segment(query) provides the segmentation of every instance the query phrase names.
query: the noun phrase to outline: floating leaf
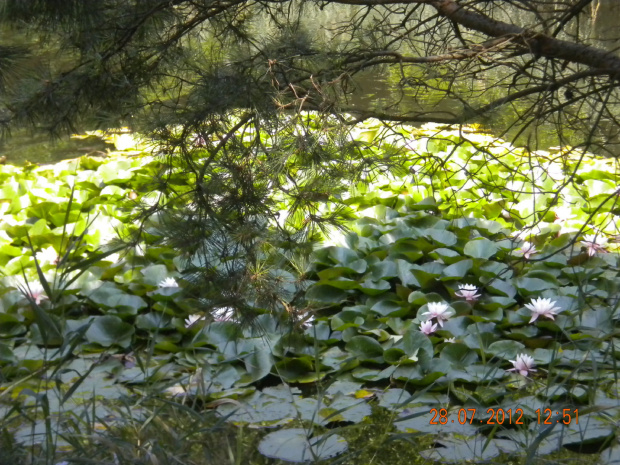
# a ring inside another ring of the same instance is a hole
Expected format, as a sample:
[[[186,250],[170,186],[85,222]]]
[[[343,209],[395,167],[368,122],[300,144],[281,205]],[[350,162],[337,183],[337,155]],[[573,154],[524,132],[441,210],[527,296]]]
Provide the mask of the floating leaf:
[[[562,445],[573,444],[586,444],[594,442],[601,442],[614,434],[614,425],[604,421],[592,415],[580,415],[578,421],[571,421],[569,425],[565,429],[562,435]]]
[[[91,317],[95,319],[86,332],[85,336],[89,342],[96,343],[104,347],[108,347],[115,345],[125,348],[130,347],[134,329],[132,325],[123,322],[119,317],[111,315],[105,315],[107,316]]]
[[[433,346],[429,338],[424,334],[417,329],[419,328],[410,328],[404,333],[402,341],[402,346],[405,352],[409,357],[417,353],[421,350],[431,357],[433,356],[434,351]]]
[[[434,460],[446,463],[462,463],[463,461],[479,463],[485,462],[499,455],[500,451],[495,444],[493,440],[489,440],[484,436],[479,435],[463,439],[455,437],[444,437],[437,440],[438,444],[444,447],[438,447],[428,450],[424,450],[419,453],[428,460]]]
[[[514,286],[509,282],[498,278],[499,279],[494,279],[488,282],[485,287],[488,291],[494,294],[498,294],[509,298],[513,298],[516,294],[516,290]]]
[[[316,284],[309,288],[306,294],[306,298],[310,301],[312,301],[324,304],[335,304],[340,303],[346,300],[348,295],[345,290],[338,289],[328,285]]]
[[[340,436],[335,434],[326,434],[311,438],[308,434],[306,430],[299,428],[293,429],[283,429],[266,435],[260,442],[258,446],[259,452],[267,457],[292,462],[308,462],[318,460],[322,460],[339,455],[347,450],[348,446],[346,440]]]
[[[488,348],[488,352],[498,357],[503,358],[507,360],[515,360],[518,353],[523,353],[525,346],[519,342],[513,341],[506,340],[502,341],[498,341],[491,344]]]
[[[372,295],[373,296],[381,294],[391,289],[391,286],[389,282],[384,280],[380,280],[376,281],[367,280],[357,285],[362,292],[368,295]]]
[[[356,252],[348,248],[340,247],[329,247],[328,249],[329,257],[333,260],[335,264],[342,265],[346,265],[356,261],[360,258]]]
[[[405,316],[410,312],[408,307],[401,302],[393,301],[385,299],[380,300],[369,309],[374,312],[386,317],[389,316]]]
[[[245,402],[241,403],[225,403],[218,406],[217,411],[218,415],[225,417],[227,421],[237,423],[243,423],[260,426],[273,426],[278,424],[287,423],[296,416],[296,412],[292,403],[288,402],[284,402],[279,399],[270,396],[260,395],[250,403]],[[283,422],[280,420],[287,420]]]
[[[346,349],[358,357],[361,361],[367,360],[381,362],[383,359],[383,347],[373,338],[366,336],[355,336],[345,345]]]
[[[439,410],[445,407],[439,403],[432,406],[427,405],[422,407],[407,408],[402,411],[394,422],[394,426],[400,431],[405,432],[420,432],[432,434],[447,434],[454,433],[467,436],[473,436],[476,432],[476,427],[469,423],[473,412],[462,409],[456,409],[446,410],[445,415],[441,418]]]
[[[445,247],[454,246],[457,242],[457,238],[455,234],[449,231],[437,229],[427,229],[425,232],[426,236],[430,238],[435,242]]]
[[[468,259],[459,261],[443,269],[442,274],[441,281],[453,280],[460,280],[464,278],[468,272],[473,266],[473,260]]]
[[[464,248],[464,254],[473,258],[488,259],[496,253],[498,249],[496,244],[492,241],[485,238],[480,238],[468,242]]]
[[[319,415],[327,422],[345,422],[360,423],[367,417],[371,415],[372,411],[370,406],[363,400],[357,398],[351,397],[340,396],[332,402],[329,406],[324,408],[319,411]]]
[[[557,287],[554,283],[538,278],[519,277],[514,281],[518,290],[525,295],[529,295],[536,294],[549,289],[552,289]]]
[[[459,343],[450,343],[443,348],[440,354],[440,358],[447,360],[456,368],[464,368],[471,364],[478,363],[479,358],[476,352],[469,349],[466,345]]]

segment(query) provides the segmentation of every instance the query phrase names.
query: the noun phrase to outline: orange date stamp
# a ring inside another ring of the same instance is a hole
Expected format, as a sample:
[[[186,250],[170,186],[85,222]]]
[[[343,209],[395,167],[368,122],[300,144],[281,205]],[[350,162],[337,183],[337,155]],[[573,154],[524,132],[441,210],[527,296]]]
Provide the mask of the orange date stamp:
[[[487,409],[485,419],[476,419],[477,408],[461,408],[456,413],[451,416],[445,408],[438,409],[432,408],[429,413],[433,415],[430,421],[431,425],[444,425],[448,423],[473,424],[504,425],[502,424],[519,425],[524,425],[524,412],[520,407],[514,410],[510,409],[492,408]],[[547,409],[535,409],[538,424],[550,425],[556,423],[561,423],[568,425],[574,421],[578,425],[578,409],[571,409],[567,408],[559,410]]]

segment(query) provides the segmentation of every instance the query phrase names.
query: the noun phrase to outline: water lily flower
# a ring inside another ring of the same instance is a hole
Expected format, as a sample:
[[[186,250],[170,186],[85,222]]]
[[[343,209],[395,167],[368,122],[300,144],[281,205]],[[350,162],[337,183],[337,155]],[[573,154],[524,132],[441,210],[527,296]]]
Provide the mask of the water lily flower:
[[[117,263],[119,262],[121,258],[119,254],[117,253],[113,253],[104,258],[103,260],[109,262],[113,263]]]
[[[39,264],[44,265],[51,264],[55,265],[59,263],[58,262],[59,257],[54,248],[50,246],[35,253],[35,257]]]
[[[212,314],[216,322],[217,321],[229,321],[234,319],[234,312],[233,308],[229,307],[223,307],[216,309]]]
[[[564,172],[564,169],[562,165],[558,163],[550,163],[544,168],[548,176],[555,181],[560,181],[564,180],[566,176]]]
[[[567,221],[576,217],[576,215],[572,214],[572,211],[570,207],[564,206],[559,206],[561,207],[556,207],[554,211],[555,215],[556,218],[554,222],[557,223],[561,223]]]
[[[447,338],[443,341],[446,343],[455,343],[456,341],[455,337],[450,337],[452,338]]]
[[[431,302],[426,305],[429,311],[422,314],[423,315],[429,315],[428,320],[435,318],[439,326],[443,327],[443,322],[448,320],[452,315],[447,308],[449,308],[447,304],[439,302]]]
[[[196,314],[192,314],[194,315],[189,315],[185,320],[185,327],[188,328],[193,325],[197,322],[204,319],[204,317],[200,315]]]
[[[167,277],[169,278],[166,278],[160,282],[159,282],[158,286],[163,288],[168,287],[179,287],[178,284],[174,278]]]
[[[104,245],[114,241],[119,238],[119,236],[118,232],[114,229],[109,229],[111,230],[104,231],[100,231],[99,239],[100,245]]]
[[[455,293],[456,296],[464,298],[468,301],[476,301],[481,294],[476,294],[478,289],[475,285],[467,284],[457,286],[460,290]]]
[[[421,323],[420,328],[419,328],[421,332],[427,335],[429,335],[436,331],[437,327],[437,324],[433,324],[431,320],[427,320],[427,321]]]
[[[307,314],[303,319],[303,326],[306,328],[308,328],[312,326],[314,321],[315,321],[315,316],[312,314]]]
[[[585,235],[584,240],[580,243],[587,247],[589,257],[596,254],[596,252],[606,252],[605,248],[608,242],[607,238],[601,235],[595,234],[591,235]]]
[[[43,287],[40,283],[35,281],[30,283],[24,287],[25,293],[33,299],[38,306],[41,302],[41,301],[48,298]]]
[[[531,372],[536,372],[537,370],[533,368],[535,365],[533,358],[525,354],[518,354],[515,361],[509,361],[513,364],[513,368],[506,370],[509,371],[513,371],[517,372],[523,376],[527,376]]]
[[[529,242],[528,241],[524,241],[523,245],[518,249],[516,249],[513,253],[518,255],[522,255],[525,259],[529,259],[531,255],[532,255],[538,252],[535,246]]]
[[[525,304],[525,307],[532,311],[532,317],[529,323],[536,321],[538,317],[543,316],[548,318],[554,320],[554,317],[561,308],[553,306],[557,303],[548,299],[539,298],[532,300],[530,304]]]

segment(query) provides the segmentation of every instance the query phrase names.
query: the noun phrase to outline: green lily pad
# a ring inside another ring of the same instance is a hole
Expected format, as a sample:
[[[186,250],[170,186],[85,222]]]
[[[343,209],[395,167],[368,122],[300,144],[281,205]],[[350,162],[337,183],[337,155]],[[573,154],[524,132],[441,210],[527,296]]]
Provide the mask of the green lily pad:
[[[461,260],[443,269],[442,274],[441,281],[456,280],[460,280],[464,278],[468,272],[473,266],[473,260]]]
[[[468,242],[464,248],[464,254],[473,258],[488,259],[496,253],[498,249],[497,245],[492,241],[485,238],[480,238]]]
[[[499,455],[500,451],[495,444],[493,440],[488,440],[486,436],[477,435],[463,439],[451,436],[442,438],[437,441],[439,446],[429,450],[425,450],[420,452],[423,457],[429,460],[439,461],[445,463],[462,463],[463,461],[479,463],[485,462]]]
[[[383,361],[383,356],[384,348],[374,339],[367,336],[355,336],[346,344],[345,348],[363,361],[370,361],[379,362]]]
[[[92,317],[94,320],[86,332],[85,337],[89,342],[98,344],[104,347],[109,347],[113,345],[117,345],[121,347],[126,348],[131,345],[132,337],[134,333],[134,329],[132,325],[123,322],[119,317],[111,315],[105,315],[107,316]]]
[[[346,440],[338,435],[332,434],[328,434],[315,437],[311,437],[306,430],[299,428],[293,429],[285,429],[270,433],[261,440],[258,446],[259,452],[267,457],[275,459],[298,463],[309,462],[316,460],[322,460],[340,455],[347,450],[348,446]]]

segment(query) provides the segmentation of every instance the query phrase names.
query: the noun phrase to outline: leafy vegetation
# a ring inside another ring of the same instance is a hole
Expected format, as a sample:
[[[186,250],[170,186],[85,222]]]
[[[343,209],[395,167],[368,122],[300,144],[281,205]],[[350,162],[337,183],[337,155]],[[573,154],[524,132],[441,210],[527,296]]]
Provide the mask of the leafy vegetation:
[[[337,463],[383,463],[372,454],[384,447],[421,460],[451,462],[513,459],[531,464],[545,454],[600,453],[601,463],[612,463],[619,448],[616,424],[620,415],[616,361],[619,287],[617,177],[614,161],[568,149],[532,154],[470,128],[389,126],[370,119],[353,127],[349,142],[357,146],[357,157],[349,161],[362,173],[355,184],[334,175],[329,193],[312,199],[315,216],[335,214],[350,218],[346,229],[324,227],[296,247],[287,242],[308,219],[292,192],[310,178],[302,169],[270,198],[281,214],[273,218],[255,217],[264,232],[253,256],[227,239],[219,249],[196,246],[196,253],[182,255],[164,235],[170,222],[193,215],[193,205],[184,194],[195,187],[173,158],[136,150],[131,136],[116,137],[117,148],[130,148],[101,159],[85,157],[47,166],[0,166],[0,271],[0,401],[1,461],[21,460],[17,443],[26,443],[41,464],[97,456],[100,462],[153,463],[180,463],[247,463],[248,443],[254,447],[253,463],[267,463],[267,459]],[[241,269],[252,271],[234,299],[222,300],[217,281],[208,289],[203,278]],[[209,444],[208,432],[227,444],[204,460]],[[140,210],[168,206],[145,222],[135,222]],[[369,160],[389,159],[389,169],[364,169]],[[212,204],[222,209],[235,203],[223,196]],[[260,137],[268,151],[270,135],[265,128]],[[247,140],[248,128],[239,127],[238,136]],[[327,156],[312,163],[334,165]],[[164,190],[152,181],[167,177]],[[216,243],[217,229],[212,229],[209,244]]]

